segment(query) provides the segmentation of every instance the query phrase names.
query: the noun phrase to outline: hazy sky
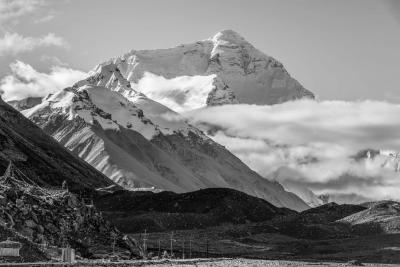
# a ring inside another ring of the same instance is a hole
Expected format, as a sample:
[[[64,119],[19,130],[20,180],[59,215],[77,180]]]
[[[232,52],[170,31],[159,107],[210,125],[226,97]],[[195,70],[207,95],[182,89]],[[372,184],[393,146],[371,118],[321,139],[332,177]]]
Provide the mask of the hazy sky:
[[[369,99],[389,100],[400,103],[400,1],[392,0],[337,0],[333,1],[319,0],[262,0],[258,1],[214,0],[167,0],[141,0],[83,0],[55,1],[33,0],[0,0],[0,78],[10,72],[9,64],[18,60],[27,63],[40,72],[49,72],[51,66],[65,66],[86,72],[100,62],[133,49],[165,48],[207,38],[224,29],[232,29],[238,32],[263,52],[274,57],[282,62],[292,76],[299,80],[306,88],[314,92],[322,99],[341,99],[346,100]]]

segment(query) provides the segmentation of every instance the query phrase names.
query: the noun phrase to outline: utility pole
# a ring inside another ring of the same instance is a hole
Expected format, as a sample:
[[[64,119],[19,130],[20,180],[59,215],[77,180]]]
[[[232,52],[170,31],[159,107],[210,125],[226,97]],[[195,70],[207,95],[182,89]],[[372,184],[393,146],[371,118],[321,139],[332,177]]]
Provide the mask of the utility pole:
[[[161,243],[160,245],[161,241],[159,238],[158,243],[158,257],[160,260],[161,256]]]
[[[173,240],[174,242],[173,236],[173,232],[171,232],[170,239],[170,249],[171,259],[173,255]]]
[[[190,235],[189,240],[189,257],[192,258],[192,237],[193,239],[192,235]]]
[[[185,259],[185,239],[183,239],[182,248],[182,259]]]
[[[206,242],[206,258],[208,258],[209,248],[209,242],[207,237]]]
[[[116,241],[116,237],[117,236],[113,235],[113,243],[112,247],[113,251],[113,257],[115,254],[115,249]]]
[[[143,254],[145,255],[143,255],[146,260],[147,258],[147,239],[148,241],[147,234],[147,230],[146,228],[143,236]]]

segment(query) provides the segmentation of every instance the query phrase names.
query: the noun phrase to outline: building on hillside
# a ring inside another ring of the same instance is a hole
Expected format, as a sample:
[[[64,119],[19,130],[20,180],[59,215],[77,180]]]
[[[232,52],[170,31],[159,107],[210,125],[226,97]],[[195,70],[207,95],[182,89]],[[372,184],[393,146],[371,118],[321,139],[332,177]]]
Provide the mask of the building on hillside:
[[[7,240],[0,242],[0,257],[9,256],[19,257],[20,255],[20,249],[22,248],[22,244],[20,242],[14,241],[12,241],[9,237]]]

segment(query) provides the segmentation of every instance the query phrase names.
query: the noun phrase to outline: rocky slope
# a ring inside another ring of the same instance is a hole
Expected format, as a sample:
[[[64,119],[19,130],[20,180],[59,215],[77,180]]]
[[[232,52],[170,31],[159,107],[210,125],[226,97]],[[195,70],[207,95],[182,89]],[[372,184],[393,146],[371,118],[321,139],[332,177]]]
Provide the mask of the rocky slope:
[[[210,188],[182,194],[178,194],[171,192],[164,192],[158,193],[122,191],[100,197],[95,200],[96,206],[103,211],[103,214],[123,231],[129,233],[139,232],[145,229],[149,231],[162,231],[182,229],[204,228],[210,226],[216,226],[226,223],[241,224],[251,222],[256,222],[269,220],[277,216],[282,216],[296,213],[295,212],[284,208],[278,208],[263,200],[232,189],[216,188]]]
[[[111,250],[109,245],[114,236],[123,245],[122,238],[116,229],[103,219],[100,213],[92,206],[84,204],[79,196],[86,197],[93,195],[96,188],[103,187],[118,187],[112,181],[79,158],[70,153],[61,145],[18,112],[0,99],[0,172],[5,174],[0,177],[0,224],[10,236],[18,240],[25,239],[24,244],[33,244],[30,250],[31,255],[27,256],[29,249],[24,248],[25,254],[19,260],[27,259],[35,261],[44,259],[43,253],[37,250],[37,244],[46,244],[59,247],[69,245],[77,249],[80,255],[87,257],[94,255],[99,247],[102,251]],[[63,183],[65,188],[61,189]]]
[[[43,130],[75,154],[79,156],[122,186],[132,189],[140,188],[170,190],[177,192],[183,192],[212,187],[224,187],[236,189],[265,199],[276,206],[302,210],[309,207],[293,193],[286,192],[280,184],[266,180],[253,171],[223,147],[214,142],[196,128],[182,121],[171,120],[167,118],[179,115],[168,108],[150,99],[130,87],[130,83],[125,79],[116,65],[110,64],[98,68],[90,77],[43,100],[41,104],[23,111],[24,115],[40,126]]]
[[[110,186],[113,182],[82,160],[68,152],[62,145],[46,134],[37,126],[17,111],[0,99],[0,173],[4,172],[11,161],[33,181],[39,185],[49,187],[60,187],[65,180],[72,191],[92,191],[94,188]]]
[[[145,93],[149,97],[177,111],[192,109],[208,105],[231,104],[235,103],[266,104],[271,105],[301,98],[314,98],[313,94],[292,78],[280,62],[258,50],[241,36],[232,30],[225,30],[208,39],[194,43],[181,45],[173,48],[152,50],[133,50],[122,56],[110,60],[97,66],[102,67],[114,64],[121,70],[121,74],[131,83],[133,88]]]
[[[297,238],[313,239],[332,239],[350,237],[352,234],[351,226],[342,223],[337,220],[339,220],[353,214],[357,213],[366,209],[367,208],[357,205],[339,205],[335,203],[330,203],[301,212],[300,213],[277,217],[265,224],[270,225],[280,233],[286,235]]]
[[[80,255],[84,257],[92,257],[98,249],[111,251],[110,244],[115,239],[122,245],[122,235],[110,223],[106,221],[93,205],[84,203],[78,196],[66,190],[54,190],[38,186],[20,171],[11,165],[5,175],[0,178],[0,204],[1,208],[0,217],[0,224],[16,232],[36,244],[45,244],[53,246],[62,247],[69,245],[77,250]]]
[[[392,201],[380,201],[376,202],[366,203],[365,206],[369,208],[362,211],[351,215],[340,220],[339,222],[351,224],[357,232],[372,234],[395,233],[400,233],[400,203]]]

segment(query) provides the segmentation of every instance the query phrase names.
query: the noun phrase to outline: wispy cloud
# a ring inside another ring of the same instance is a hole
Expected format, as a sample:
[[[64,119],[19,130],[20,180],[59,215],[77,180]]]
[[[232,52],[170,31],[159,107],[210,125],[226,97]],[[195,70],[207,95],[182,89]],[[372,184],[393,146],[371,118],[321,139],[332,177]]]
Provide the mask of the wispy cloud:
[[[296,101],[273,106],[239,105],[212,107],[192,111],[183,114],[190,122],[212,133],[214,139],[229,149],[251,167],[265,177],[274,178],[282,181],[289,180],[300,183],[319,193],[358,193],[365,196],[372,196],[376,198],[399,198],[400,192],[400,174],[396,171],[398,167],[396,158],[391,160],[384,156],[378,156],[372,159],[355,159],[354,156],[362,149],[393,150],[400,151],[400,105],[384,102],[371,101],[355,102],[333,101]]]
[[[66,62],[61,61],[58,57],[54,56],[52,56],[44,54],[44,55],[41,56],[40,59],[41,62],[45,62],[52,66],[58,66],[67,67],[70,65]]]
[[[16,61],[10,65],[12,73],[0,80],[0,90],[2,93],[2,99],[8,100],[21,99],[30,96],[45,96],[50,93],[53,93],[69,86],[78,81],[87,77],[87,73],[78,70],[57,66],[52,67],[50,73],[42,73],[37,71],[30,65],[20,61]]]
[[[0,38],[0,56],[9,54],[10,55],[15,55],[24,52],[31,51],[37,48],[54,46],[59,47],[68,47],[68,43],[63,38],[58,36],[53,33],[49,33],[46,35],[38,38],[34,37],[28,37],[15,33],[6,32],[2,38]]]
[[[48,22],[54,19],[55,18],[55,14],[49,14],[45,16],[37,19],[33,22],[37,23],[43,23]]]
[[[42,0],[0,0],[0,22],[18,18],[22,16],[26,15],[35,11],[40,7],[44,5],[44,1]]]

